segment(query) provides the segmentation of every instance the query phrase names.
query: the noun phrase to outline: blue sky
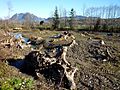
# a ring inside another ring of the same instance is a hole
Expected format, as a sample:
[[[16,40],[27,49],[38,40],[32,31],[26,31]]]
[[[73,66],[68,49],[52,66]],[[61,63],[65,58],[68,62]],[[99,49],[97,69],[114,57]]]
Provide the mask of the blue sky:
[[[11,16],[16,13],[22,13],[29,12],[34,14],[38,16],[39,17],[46,18],[52,16],[52,12],[54,11],[55,6],[58,6],[59,9],[60,7],[62,11],[64,8],[68,11],[70,11],[71,8],[75,8],[73,9],[75,10],[77,15],[82,15],[82,11],[83,7],[89,8],[90,7],[97,7],[104,6],[115,5],[119,5],[120,7],[120,0],[4,0],[0,0],[0,17],[3,18],[8,16],[8,7],[7,3],[10,1],[11,3],[12,9],[13,11],[11,12]]]

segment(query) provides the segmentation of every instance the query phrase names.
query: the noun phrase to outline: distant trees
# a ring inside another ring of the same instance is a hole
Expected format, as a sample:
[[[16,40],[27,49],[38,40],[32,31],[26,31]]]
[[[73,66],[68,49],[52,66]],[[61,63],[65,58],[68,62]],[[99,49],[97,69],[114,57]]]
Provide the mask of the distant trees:
[[[67,13],[66,9],[64,9],[60,8],[59,11],[59,17],[60,25],[60,29],[63,29],[67,27]]]
[[[7,2],[8,12],[8,19],[10,19],[11,15],[11,13],[13,10],[12,2],[10,1]]]
[[[85,10],[84,13],[85,11],[85,16],[91,17],[95,17],[106,18],[115,18],[120,17],[120,14],[119,10],[120,12],[120,7],[116,5],[110,5],[110,6],[96,7],[91,7]]]
[[[56,30],[59,29],[72,29],[70,30],[74,29],[75,23],[76,25],[75,20],[75,10],[72,8],[68,14],[65,8],[63,11],[61,8],[59,12],[57,7],[55,7],[55,9],[52,19],[52,29]],[[67,16],[68,15],[70,16]]]
[[[27,29],[28,29],[36,27],[46,29],[46,28],[54,30],[58,30],[59,29],[64,30],[68,29],[67,30],[79,29],[94,30],[109,30],[120,29],[120,6],[115,5],[111,5],[107,6],[97,7],[92,7],[86,8],[84,5],[82,11],[84,17],[79,17],[81,16],[76,17],[76,13],[74,9],[73,8],[69,11],[65,10],[67,9],[61,9],[63,8],[58,9],[57,5],[54,10],[52,18],[48,18],[49,22],[46,22],[42,21],[38,23],[39,22],[35,22],[31,21],[30,16],[28,15],[26,16],[24,21],[21,26],[23,25],[23,29],[24,27]],[[0,23],[4,23],[3,24],[5,28],[11,26],[10,23],[10,18],[12,10],[12,5],[11,1],[9,1],[7,2],[8,12],[8,18],[7,16],[6,20],[0,20]],[[14,23],[13,25],[15,25]],[[12,22],[11,23],[12,25]]]
[[[116,29],[117,26],[117,29],[120,25],[119,19],[115,19],[118,18],[120,18],[120,6],[114,5],[109,5],[111,6],[96,7],[92,7],[85,9],[84,13],[85,11],[85,16],[89,17],[86,19],[86,24],[90,26],[91,27],[95,26],[94,27],[94,31],[96,29],[97,31],[99,25],[100,29],[99,27],[99,29],[106,30],[111,30]],[[100,25],[97,24],[99,23]],[[93,28],[88,28],[91,29]]]
[[[64,23],[64,27],[67,27],[67,12],[65,8],[63,11]]]

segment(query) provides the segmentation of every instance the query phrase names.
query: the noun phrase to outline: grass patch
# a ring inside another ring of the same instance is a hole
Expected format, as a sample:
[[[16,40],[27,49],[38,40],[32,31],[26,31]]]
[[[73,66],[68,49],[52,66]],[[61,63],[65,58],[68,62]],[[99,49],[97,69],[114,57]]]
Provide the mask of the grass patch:
[[[33,81],[34,80],[30,79],[21,78],[14,77],[9,79],[3,80],[1,80],[0,83],[0,90],[32,90],[33,88]]]

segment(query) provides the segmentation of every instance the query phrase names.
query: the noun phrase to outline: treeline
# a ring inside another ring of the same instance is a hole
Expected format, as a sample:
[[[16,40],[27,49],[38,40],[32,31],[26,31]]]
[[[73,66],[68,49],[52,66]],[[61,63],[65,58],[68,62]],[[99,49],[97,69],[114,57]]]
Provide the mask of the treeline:
[[[38,23],[34,22],[30,22],[32,21],[28,18],[30,17],[26,17],[23,23],[22,24],[16,21],[17,22],[13,22],[8,19],[9,20],[0,20],[0,27],[6,28],[7,27],[14,27],[18,26],[23,28],[26,29],[34,29],[47,30],[45,29],[52,30],[84,30],[101,31],[105,31],[120,32],[120,6],[115,5],[111,5],[109,6],[97,7],[83,8],[83,16],[78,16],[77,17],[76,12],[73,7],[68,11],[65,9],[60,9],[56,6],[54,11],[53,12],[52,17],[47,20],[47,22],[42,21]]]
[[[97,7],[92,7],[87,9],[83,9],[85,10],[83,11],[85,16],[89,17],[88,18],[86,21],[87,24],[88,22],[89,26],[89,30],[102,31],[120,32],[120,7],[116,5],[109,5],[111,6]]]
[[[51,19],[51,23],[53,28],[51,29],[58,29],[62,30],[66,29],[71,30],[75,29],[80,30],[86,30],[103,31],[109,31],[120,32],[120,7],[116,5],[112,5],[108,6],[100,7],[96,7],[84,8],[83,11],[83,16],[85,17],[81,18],[77,17],[74,9],[72,7],[71,11],[66,11],[65,9],[60,11],[59,12],[56,6],[55,11],[53,17]]]
[[[59,8],[55,7],[55,11],[53,15],[53,16],[50,21],[51,21],[52,26],[50,27],[54,30],[65,29],[74,29],[75,25],[76,25],[75,22],[76,21],[75,17],[76,15],[75,14],[75,10],[72,8],[69,12],[69,16],[67,16],[67,14],[66,9],[64,12],[60,12],[60,15],[58,9]],[[61,16],[61,13],[65,14],[63,15],[65,16]]]
[[[110,6],[96,7],[91,7],[87,9],[83,9],[85,10],[83,12],[85,16],[92,17],[96,17],[109,19],[110,18],[116,18],[120,17],[120,7],[116,5],[110,5]]]

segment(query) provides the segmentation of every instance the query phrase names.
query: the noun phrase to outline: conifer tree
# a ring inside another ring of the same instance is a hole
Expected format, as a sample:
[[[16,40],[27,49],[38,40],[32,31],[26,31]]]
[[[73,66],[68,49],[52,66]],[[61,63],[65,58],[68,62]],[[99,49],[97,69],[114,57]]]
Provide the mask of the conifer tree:
[[[73,8],[72,8],[70,12],[69,22],[70,28],[70,29],[74,29],[74,22],[75,12]]]
[[[59,25],[60,23],[59,18],[58,9],[56,5],[55,10],[53,20],[52,28],[55,30],[59,29]]]

